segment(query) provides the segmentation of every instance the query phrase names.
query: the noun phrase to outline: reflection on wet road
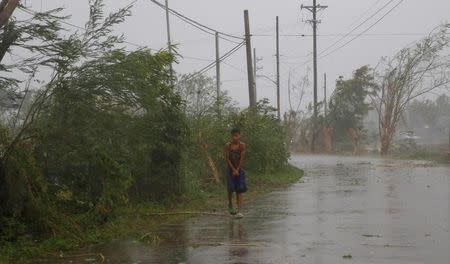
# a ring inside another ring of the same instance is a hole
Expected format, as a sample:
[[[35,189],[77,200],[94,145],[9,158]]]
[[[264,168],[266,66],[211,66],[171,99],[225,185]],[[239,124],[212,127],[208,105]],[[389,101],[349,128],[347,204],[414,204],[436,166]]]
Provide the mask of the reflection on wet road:
[[[271,193],[247,206],[245,219],[233,220],[227,217],[209,216],[191,219],[176,225],[168,225],[157,232],[163,241],[156,246],[128,243],[119,243],[100,248],[108,263],[312,263],[316,264],[359,263],[413,264],[418,263],[437,264],[450,263],[450,167],[440,166],[428,166],[413,162],[384,160],[380,159],[326,156],[294,156],[291,163],[306,170],[306,175],[302,181],[285,190]]]

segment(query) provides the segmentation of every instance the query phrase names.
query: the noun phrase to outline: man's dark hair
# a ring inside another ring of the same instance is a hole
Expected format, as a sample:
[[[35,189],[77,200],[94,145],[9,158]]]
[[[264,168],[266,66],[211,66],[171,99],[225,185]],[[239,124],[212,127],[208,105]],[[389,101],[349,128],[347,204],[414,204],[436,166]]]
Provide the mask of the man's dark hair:
[[[240,134],[241,132],[239,128],[233,128],[231,131],[231,135],[236,134],[236,133]]]

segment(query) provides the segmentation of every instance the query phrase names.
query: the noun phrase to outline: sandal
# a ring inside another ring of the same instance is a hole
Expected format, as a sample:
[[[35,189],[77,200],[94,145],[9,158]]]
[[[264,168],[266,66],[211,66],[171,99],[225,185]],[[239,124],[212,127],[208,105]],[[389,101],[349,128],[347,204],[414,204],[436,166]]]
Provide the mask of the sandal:
[[[237,211],[236,213],[236,209],[231,207],[232,208],[228,208],[228,212],[232,215],[236,215]]]

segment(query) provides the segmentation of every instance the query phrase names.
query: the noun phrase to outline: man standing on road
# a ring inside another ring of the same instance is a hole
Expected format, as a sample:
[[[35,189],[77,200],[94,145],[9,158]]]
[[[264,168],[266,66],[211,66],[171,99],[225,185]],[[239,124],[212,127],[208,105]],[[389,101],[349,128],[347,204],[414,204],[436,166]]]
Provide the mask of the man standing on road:
[[[240,130],[235,128],[231,130],[231,137],[230,142],[226,143],[224,153],[227,164],[227,170],[226,177],[227,181],[228,201],[228,209],[230,214],[236,216],[236,218],[242,218],[243,214],[241,213],[242,205],[243,195],[247,190],[245,178],[245,172],[242,168],[244,163],[246,148],[246,144],[240,141],[241,135]],[[232,200],[234,191],[236,194],[237,212],[233,205]]]

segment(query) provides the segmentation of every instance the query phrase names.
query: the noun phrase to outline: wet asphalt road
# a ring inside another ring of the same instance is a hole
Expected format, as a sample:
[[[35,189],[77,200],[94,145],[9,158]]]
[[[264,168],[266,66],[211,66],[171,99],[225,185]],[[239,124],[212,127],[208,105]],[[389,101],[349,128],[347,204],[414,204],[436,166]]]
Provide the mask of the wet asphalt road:
[[[227,217],[207,216],[189,219],[179,224],[165,226],[157,232],[163,241],[157,245],[138,244],[131,242],[123,242],[92,249],[92,253],[102,251],[107,263],[293,263],[334,264],[340,263],[431,264],[450,264],[450,166],[430,166],[422,162],[384,160],[362,157],[310,156],[293,156],[292,164],[306,170],[306,175],[300,182],[286,189],[271,193],[246,206],[245,219],[233,220]],[[72,259],[73,263],[85,263],[91,259]]]

